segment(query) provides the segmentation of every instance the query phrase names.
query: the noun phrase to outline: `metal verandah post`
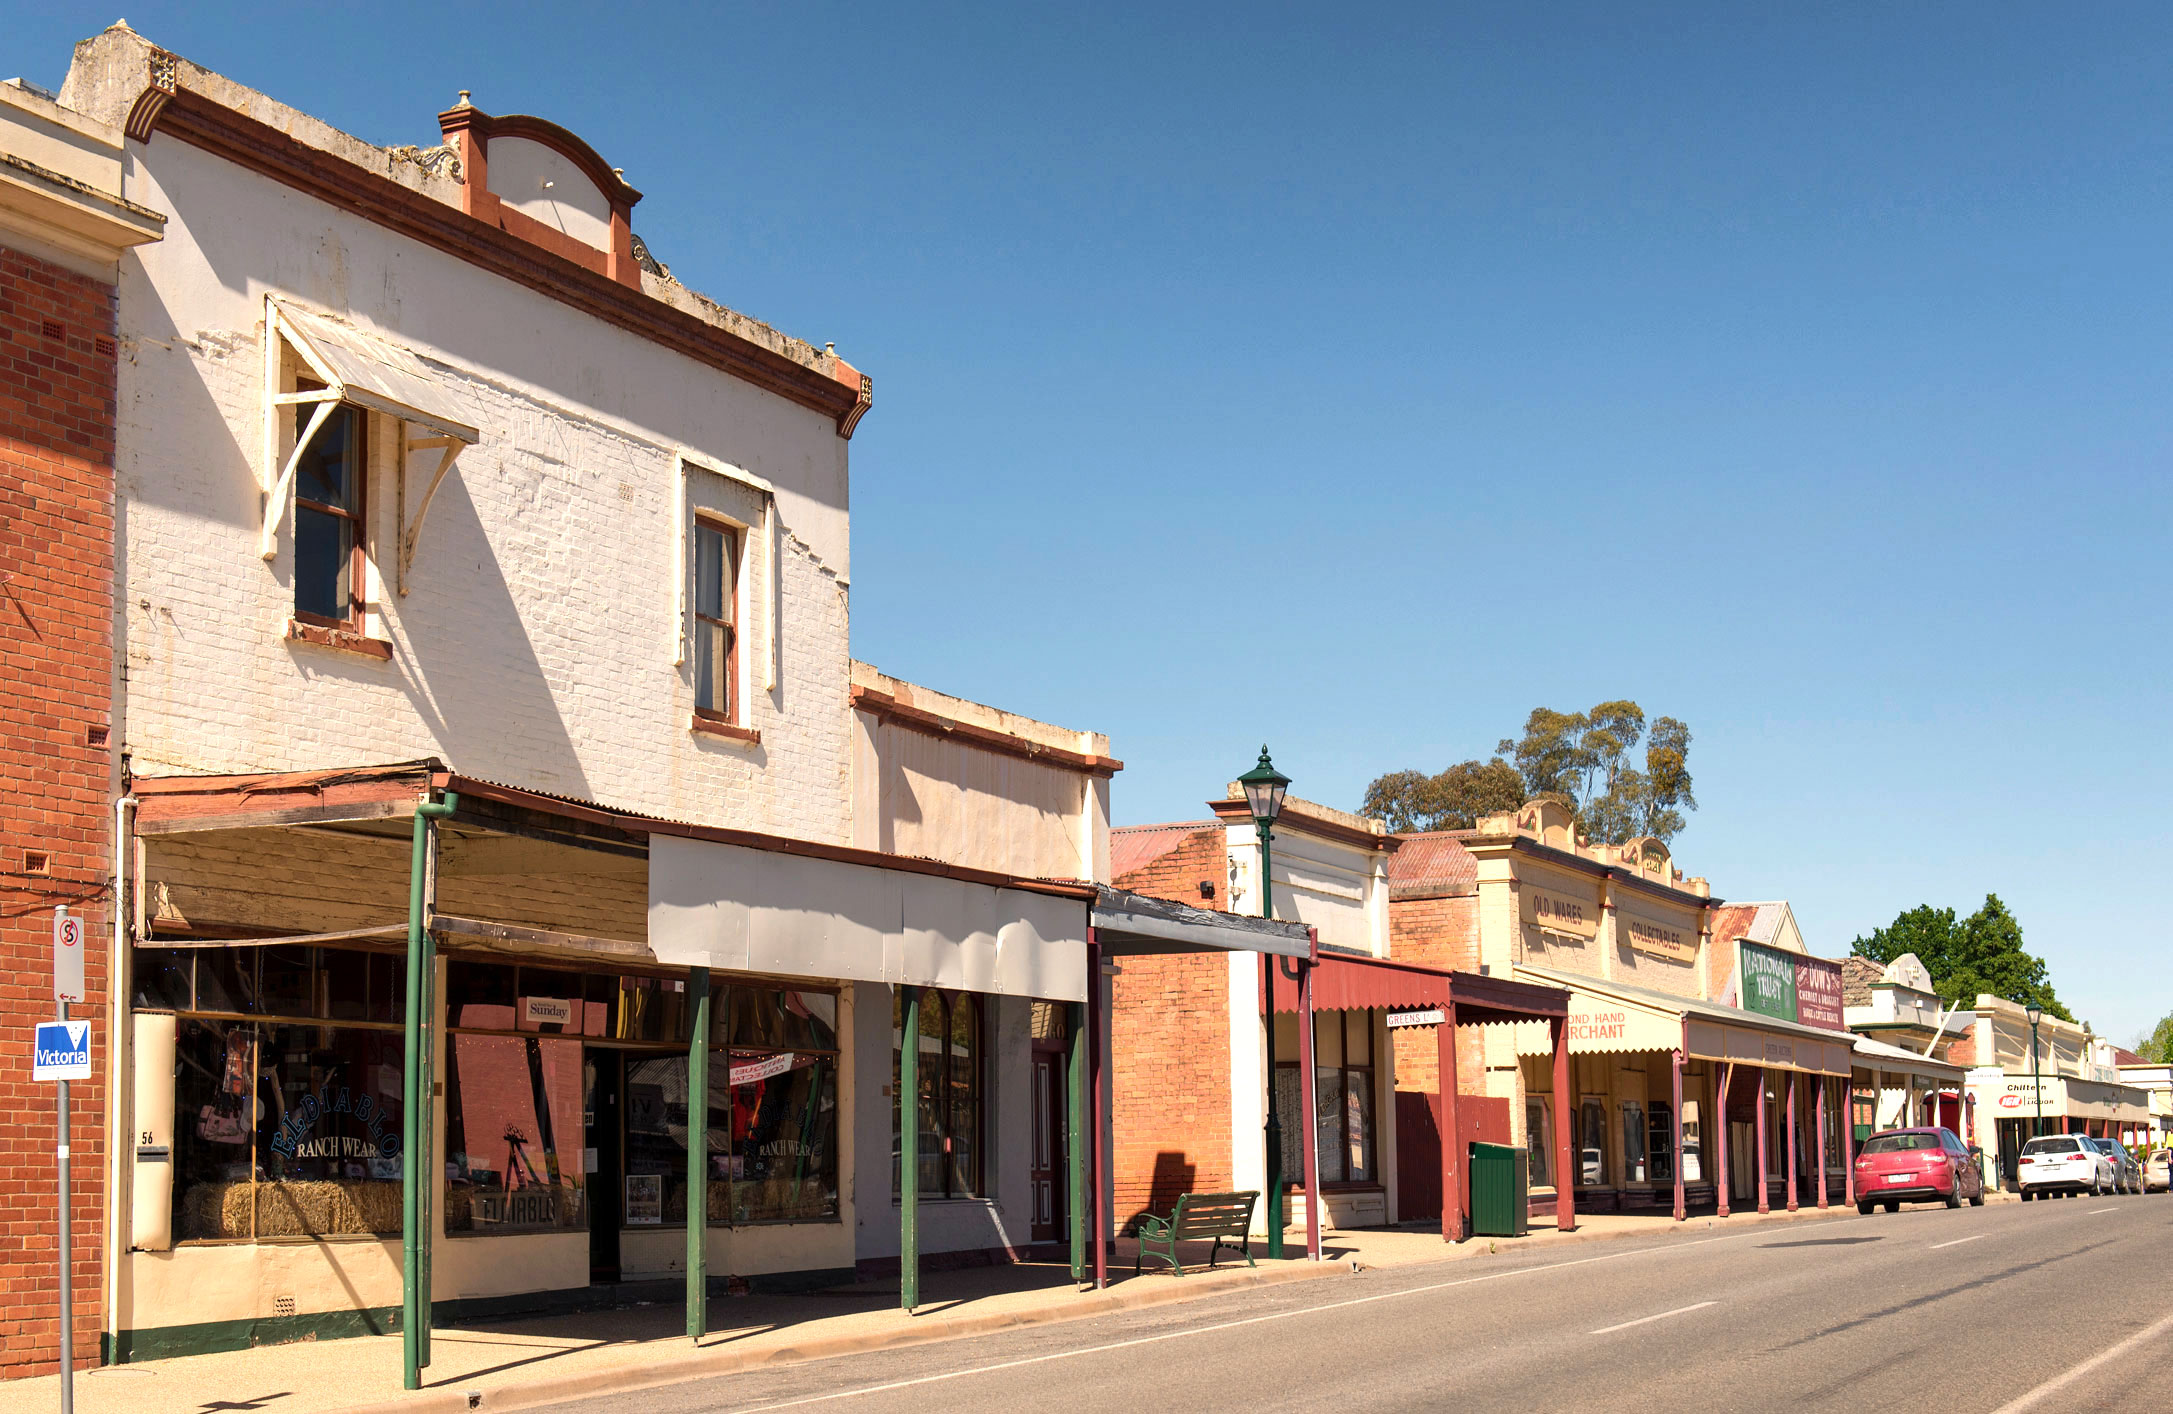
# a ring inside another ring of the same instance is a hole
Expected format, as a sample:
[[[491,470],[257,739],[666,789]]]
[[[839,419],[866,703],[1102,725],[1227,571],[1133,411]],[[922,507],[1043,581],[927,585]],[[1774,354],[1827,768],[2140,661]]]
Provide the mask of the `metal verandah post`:
[[[685,1203],[687,1231],[686,1274],[686,1324],[688,1337],[698,1344],[706,1329],[706,1244],[708,1205],[709,1044],[712,1026],[712,973],[706,966],[690,969],[689,984],[691,1017],[687,1109],[688,1189]]]
[[[1074,1282],[1084,1281],[1087,1265],[1087,1118],[1088,1102],[1087,1005],[1079,1002],[1070,1008],[1072,1022],[1067,1079],[1069,1097],[1067,1127],[1068,1211],[1071,1242],[1071,1271]]]
[[[1756,1096],[1754,1114],[1755,1123],[1757,1211],[1761,1214],[1770,1213],[1770,1192],[1767,1178],[1769,1163],[1769,1141],[1767,1121],[1766,1070],[1761,1065],[1756,1071]]]
[[[1671,1056],[1672,1131],[1671,1140],[1673,1155],[1672,1172],[1673,1219],[1678,1222],[1686,1221],[1685,1161],[1682,1112],[1683,1108],[1683,1069],[1685,1061],[1684,1051],[1678,1049]]]
[[[1555,1128],[1557,1180],[1556,1186],[1557,1232],[1575,1231],[1575,1128],[1577,1117],[1571,1092],[1567,1014],[1548,1018],[1553,1046],[1553,1081],[1558,1114]]]
[[[1726,1218],[1731,1214],[1730,1195],[1732,1176],[1730,1168],[1729,1137],[1730,1127],[1728,1107],[1734,1072],[1734,1062],[1725,1060],[1716,1070],[1715,1081],[1717,1091],[1715,1101],[1716,1175],[1717,1217]]]
[[[920,1053],[920,1020],[922,996],[919,986],[905,988],[898,1080],[900,1268],[901,1308],[910,1314],[917,1308],[919,1293],[919,1255],[918,1212],[919,1195],[918,1064]]]
[[[1444,1018],[1437,1031],[1437,1058],[1442,1109],[1440,1125],[1442,1201],[1442,1234],[1444,1242],[1462,1242],[1469,1231],[1463,1172],[1459,1095],[1455,1005],[1453,991],[1444,1005]]]
[[[1821,1209],[1829,1208],[1828,1176],[1826,1159],[1828,1127],[1828,1097],[1832,1087],[1830,1077],[1822,1074],[1817,1080],[1815,1125],[1816,1129],[1816,1169],[1817,1175],[1816,1194],[1817,1206]]]
[[[413,814],[403,1042],[402,1185],[402,1319],[404,1388],[419,1389],[421,1369],[429,1363],[428,1233],[424,1230],[429,1208],[423,1186],[433,1178],[427,1159],[435,1106],[430,1071],[430,1047],[437,1028],[428,1013],[435,1007],[435,989],[430,985],[433,956],[425,914],[426,882],[435,851],[435,821],[451,816],[458,807],[458,794],[447,791],[440,803],[418,802]]]
[[[1801,1159],[1798,1129],[1799,1125],[1798,1098],[1800,1073],[1792,1070],[1788,1074],[1786,1102],[1786,1118],[1787,1136],[1786,1155],[1787,1171],[1785,1189],[1787,1210],[1793,1212],[1799,1210],[1799,1194],[1798,1175]]]
[[[1317,1262],[1321,1256],[1321,1195],[1319,1179],[1317,1075],[1316,1067],[1312,978],[1314,962],[1309,959],[1300,962],[1298,974],[1301,1092],[1307,1125],[1301,1137],[1307,1205],[1307,1256]],[[1313,949],[1317,954],[1317,934],[1309,929]]]
[[[1092,1101],[1089,1119],[1092,1162],[1090,1206],[1094,1283],[1097,1290],[1107,1287],[1107,1263],[1110,1245],[1109,1198],[1109,1161],[1106,1126],[1109,1096],[1107,1069],[1108,1019],[1104,1004],[1102,976],[1102,951],[1096,930],[1090,928],[1087,948],[1090,1086]]]
[[[1853,1205],[1857,1200],[1854,1177],[1855,1140],[1853,1115],[1855,1111],[1855,1072],[1853,1066],[1843,1083],[1842,1101],[1840,1117],[1842,1145],[1844,1202]]]

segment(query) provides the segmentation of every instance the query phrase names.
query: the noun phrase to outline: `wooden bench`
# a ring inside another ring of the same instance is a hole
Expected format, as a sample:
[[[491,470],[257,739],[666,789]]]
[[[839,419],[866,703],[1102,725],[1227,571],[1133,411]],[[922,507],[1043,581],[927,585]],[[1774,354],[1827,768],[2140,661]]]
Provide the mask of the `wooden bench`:
[[[1150,1254],[1169,1263],[1176,1275],[1184,1275],[1184,1267],[1177,1254],[1178,1242],[1213,1238],[1209,1264],[1212,1271],[1225,1239],[1245,1256],[1249,1267],[1257,1266],[1249,1251],[1249,1231],[1252,1213],[1259,1197],[1257,1191],[1219,1194],[1188,1193],[1180,1196],[1171,1215],[1167,1219],[1150,1214],[1142,1215],[1137,1224],[1138,1253],[1135,1259],[1135,1275],[1139,1275],[1144,1258]]]

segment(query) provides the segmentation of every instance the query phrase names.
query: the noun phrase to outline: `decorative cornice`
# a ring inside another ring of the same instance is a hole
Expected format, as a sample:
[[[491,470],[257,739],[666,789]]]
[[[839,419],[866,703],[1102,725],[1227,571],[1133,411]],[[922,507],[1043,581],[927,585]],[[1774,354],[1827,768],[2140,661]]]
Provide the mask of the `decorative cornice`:
[[[899,701],[894,695],[856,684],[851,690],[852,706],[885,721],[937,738],[955,740],[995,751],[1106,778],[1123,769],[1124,763],[1111,757],[1077,752],[932,713]]]
[[[124,123],[124,134],[128,138],[143,142],[149,141],[162,111],[177,91],[177,58],[171,52],[157,48],[151,48],[148,61],[147,86],[136,98]]]
[[[591,145],[561,125],[530,115],[491,115],[470,104],[460,104],[438,115],[442,134],[449,137],[458,131],[472,131],[485,140],[500,136],[530,140],[559,153],[583,172],[609,202],[629,210],[643,198]]]
[[[1402,843],[1400,836],[1385,833],[1377,834],[1287,808],[1276,828],[1288,828],[1352,847],[1386,853],[1397,849]],[[1249,824],[1253,820],[1248,801],[1225,799],[1206,802],[1222,824]]]
[[[833,373],[809,367],[742,336],[720,328],[361,166],[306,145],[272,127],[184,88],[160,88],[159,69],[154,61],[152,84],[139,95],[130,116],[129,136],[143,142],[160,132],[488,271],[832,419],[841,437],[849,437],[869,399],[860,374],[848,385]]]

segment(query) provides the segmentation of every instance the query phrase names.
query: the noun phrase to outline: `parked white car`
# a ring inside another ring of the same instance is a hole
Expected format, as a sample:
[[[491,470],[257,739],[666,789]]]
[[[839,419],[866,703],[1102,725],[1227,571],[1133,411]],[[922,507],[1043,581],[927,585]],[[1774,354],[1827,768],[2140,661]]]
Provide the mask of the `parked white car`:
[[[2144,1166],[2144,1191],[2173,1191],[2173,1150],[2159,1149],[2150,1152]]]
[[[2115,1176],[2110,1159],[2079,1136],[2049,1135],[2027,1140],[2019,1156],[2017,1180],[2022,1199],[2027,1202],[2037,1197],[2066,1196],[2082,1193],[2097,1195],[2112,1191]]]

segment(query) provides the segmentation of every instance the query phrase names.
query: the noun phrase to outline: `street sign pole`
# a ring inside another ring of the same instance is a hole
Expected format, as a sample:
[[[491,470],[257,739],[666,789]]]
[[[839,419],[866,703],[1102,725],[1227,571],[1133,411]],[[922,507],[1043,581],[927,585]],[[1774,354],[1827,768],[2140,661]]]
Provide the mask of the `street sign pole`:
[[[70,1082],[64,1079],[58,1082],[58,1128],[57,1157],[59,1208],[58,1226],[60,1306],[59,1320],[61,1399],[61,1414],[73,1414],[72,1365],[72,1275],[70,1178]],[[64,1000],[58,1003],[58,1020],[65,1022],[69,1019],[68,1003]]]
[[[62,1414],[73,1414],[71,1157],[70,1153],[71,1083],[65,1076],[59,1079],[56,1158],[58,1198],[59,1358]],[[53,929],[53,965],[57,1020],[65,1025],[69,1018],[69,1002],[84,1000],[85,980],[83,919],[70,915],[65,905],[55,909]]]

